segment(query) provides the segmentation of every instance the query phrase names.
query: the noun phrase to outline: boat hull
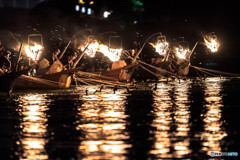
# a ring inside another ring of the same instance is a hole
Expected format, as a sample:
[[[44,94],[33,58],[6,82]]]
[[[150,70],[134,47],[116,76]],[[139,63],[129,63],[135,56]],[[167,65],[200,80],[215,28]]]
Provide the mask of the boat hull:
[[[33,90],[47,90],[65,88],[69,88],[69,87],[71,83],[71,76],[67,74],[56,74],[52,75],[44,75],[36,77],[29,76],[25,75],[22,75],[16,79],[14,86],[13,85],[14,90],[26,90],[24,89]]]
[[[122,81],[126,82],[130,80],[135,68],[139,65],[136,64],[132,64],[121,68],[113,69],[109,71],[100,72],[96,73],[95,74],[99,75],[99,79],[107,80],[118,81]]]

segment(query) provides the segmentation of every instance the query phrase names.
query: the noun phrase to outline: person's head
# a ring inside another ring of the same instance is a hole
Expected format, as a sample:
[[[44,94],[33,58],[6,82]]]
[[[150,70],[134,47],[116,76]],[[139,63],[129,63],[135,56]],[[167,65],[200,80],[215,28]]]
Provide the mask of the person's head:
[[[11,52],[9,51],[7,51],[3,53],[3,55],[9,58],[9,57],[11,54]]]
[[[75,48],[78,44],[78,43],[77,39],[74,39],[73,42],[73,46],[75,46]]]
[[[61,51],[57,48],[56,48],[53,53],[54,55],[58,55],[60,52]]]

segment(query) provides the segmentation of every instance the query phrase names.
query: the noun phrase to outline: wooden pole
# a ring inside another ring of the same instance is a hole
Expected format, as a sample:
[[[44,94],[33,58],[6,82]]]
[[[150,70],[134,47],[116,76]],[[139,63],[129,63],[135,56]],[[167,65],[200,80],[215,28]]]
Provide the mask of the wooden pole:
[[[167,54],[164,58],[164,62],[168,60],[169,55],[171,51],[171,48],[169,48],[169,50]]]
[[[70,40],[67,45],[62,52],[59,57],[59,59],[61,59],[69,46],[71,42],[71,40]]]
[[[14,71],[18,71],[17,70],[19,63],[21,55],[21,52],[23,44],[21,41],[19,52],[17,61],[16,65],[14,69]]]
[[[88,48],[88,46],[96,39],[93,38],[87,45],[84,49],[81,54],[75,62],[74,61],[73,68],[75,68],[85,53],[85,52]]]
[[[196,47],[198,43],[198,41],[197,41],[194,46],[190,54],[188,55],[187,59],[190,59],[191,56]]]
[[[14,70],[15,71],[17,71],[18,66],[20,57],[21,55],[22,47],[23,43],[22,41],[19,49],[19,54],[16,66]],[[10,82],[9,95],[12,93],[13,88],[15,84],[15,80],[16,80],[15,78],[12,82],[11,84]],[[16,72],[15,74],[17,74]]]
[[[105,32],[100,34],[91,40],[84,49],[82,53],[78,58],[73,65],[73,68],[75,68],[85,53],[85,52],[88,48],[88,47],[96,38],[101,36],[107,33],[114,33],[114,34],[117,32],[110,31],[109,32]]]

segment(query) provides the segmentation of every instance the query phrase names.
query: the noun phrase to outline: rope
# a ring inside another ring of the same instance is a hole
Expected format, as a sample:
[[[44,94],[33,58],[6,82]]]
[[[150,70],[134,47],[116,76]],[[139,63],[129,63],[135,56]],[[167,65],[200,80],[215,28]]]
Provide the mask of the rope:
[[[137,61],[139,62],[150,67],[155,69],[161,72],[165,72],[170,75],[173,76],[177,77],[178,78],[179,78],[178,75],[175,74],[168,71],[154,66],[146,63],[139,60]]]
[[[152,68],[157,70],[161,72],[165,72],[172,76],[174,76],[178,78],[179,78],[178,75],[175,74],[168,71],[154,66],[144,62],[140,60],[137,60],[137,62],[141,63]],[[129,54],[126,50],[125,52],[122,53],[125,53],[128,57],[129,55]],[[148,72],[149,70],[145,68]],[[152,73],[153,74],[156,76],[155,73]],[[129,58],[134,59],[132,57]],[[151,71],[149,72],[151,73]]]
[[[152,74],[158,78],[159,78],[156,74],[146,68],[141,65],[139,66],[141,67],[148,72]]]
[[[195,67],[195,69],[200,71],[206,74],[213,76],[217,76],[219,75],[215,74],[205,71],[201,69],[196,69]]]
[[[191,67],[201,70],[202,70],[215,73],[221,75],[235,76],[240,77],[240,74],[225,72],[216,70],[199,67],[190,65],[192,66]]]

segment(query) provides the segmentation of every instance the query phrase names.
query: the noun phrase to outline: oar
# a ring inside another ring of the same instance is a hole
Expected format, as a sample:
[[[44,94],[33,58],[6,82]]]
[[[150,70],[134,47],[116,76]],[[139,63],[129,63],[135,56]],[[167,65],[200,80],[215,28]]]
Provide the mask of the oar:
[[[13,72],[17,72],[18,65],[20,60],[22,48],[23,43],[22,41],[20,47],[19,51],[17,63],[13,71]],[[11,84],[10,82],[10,84],[9,95],[12,91],[15,83],[15,79],[14,78]]]

